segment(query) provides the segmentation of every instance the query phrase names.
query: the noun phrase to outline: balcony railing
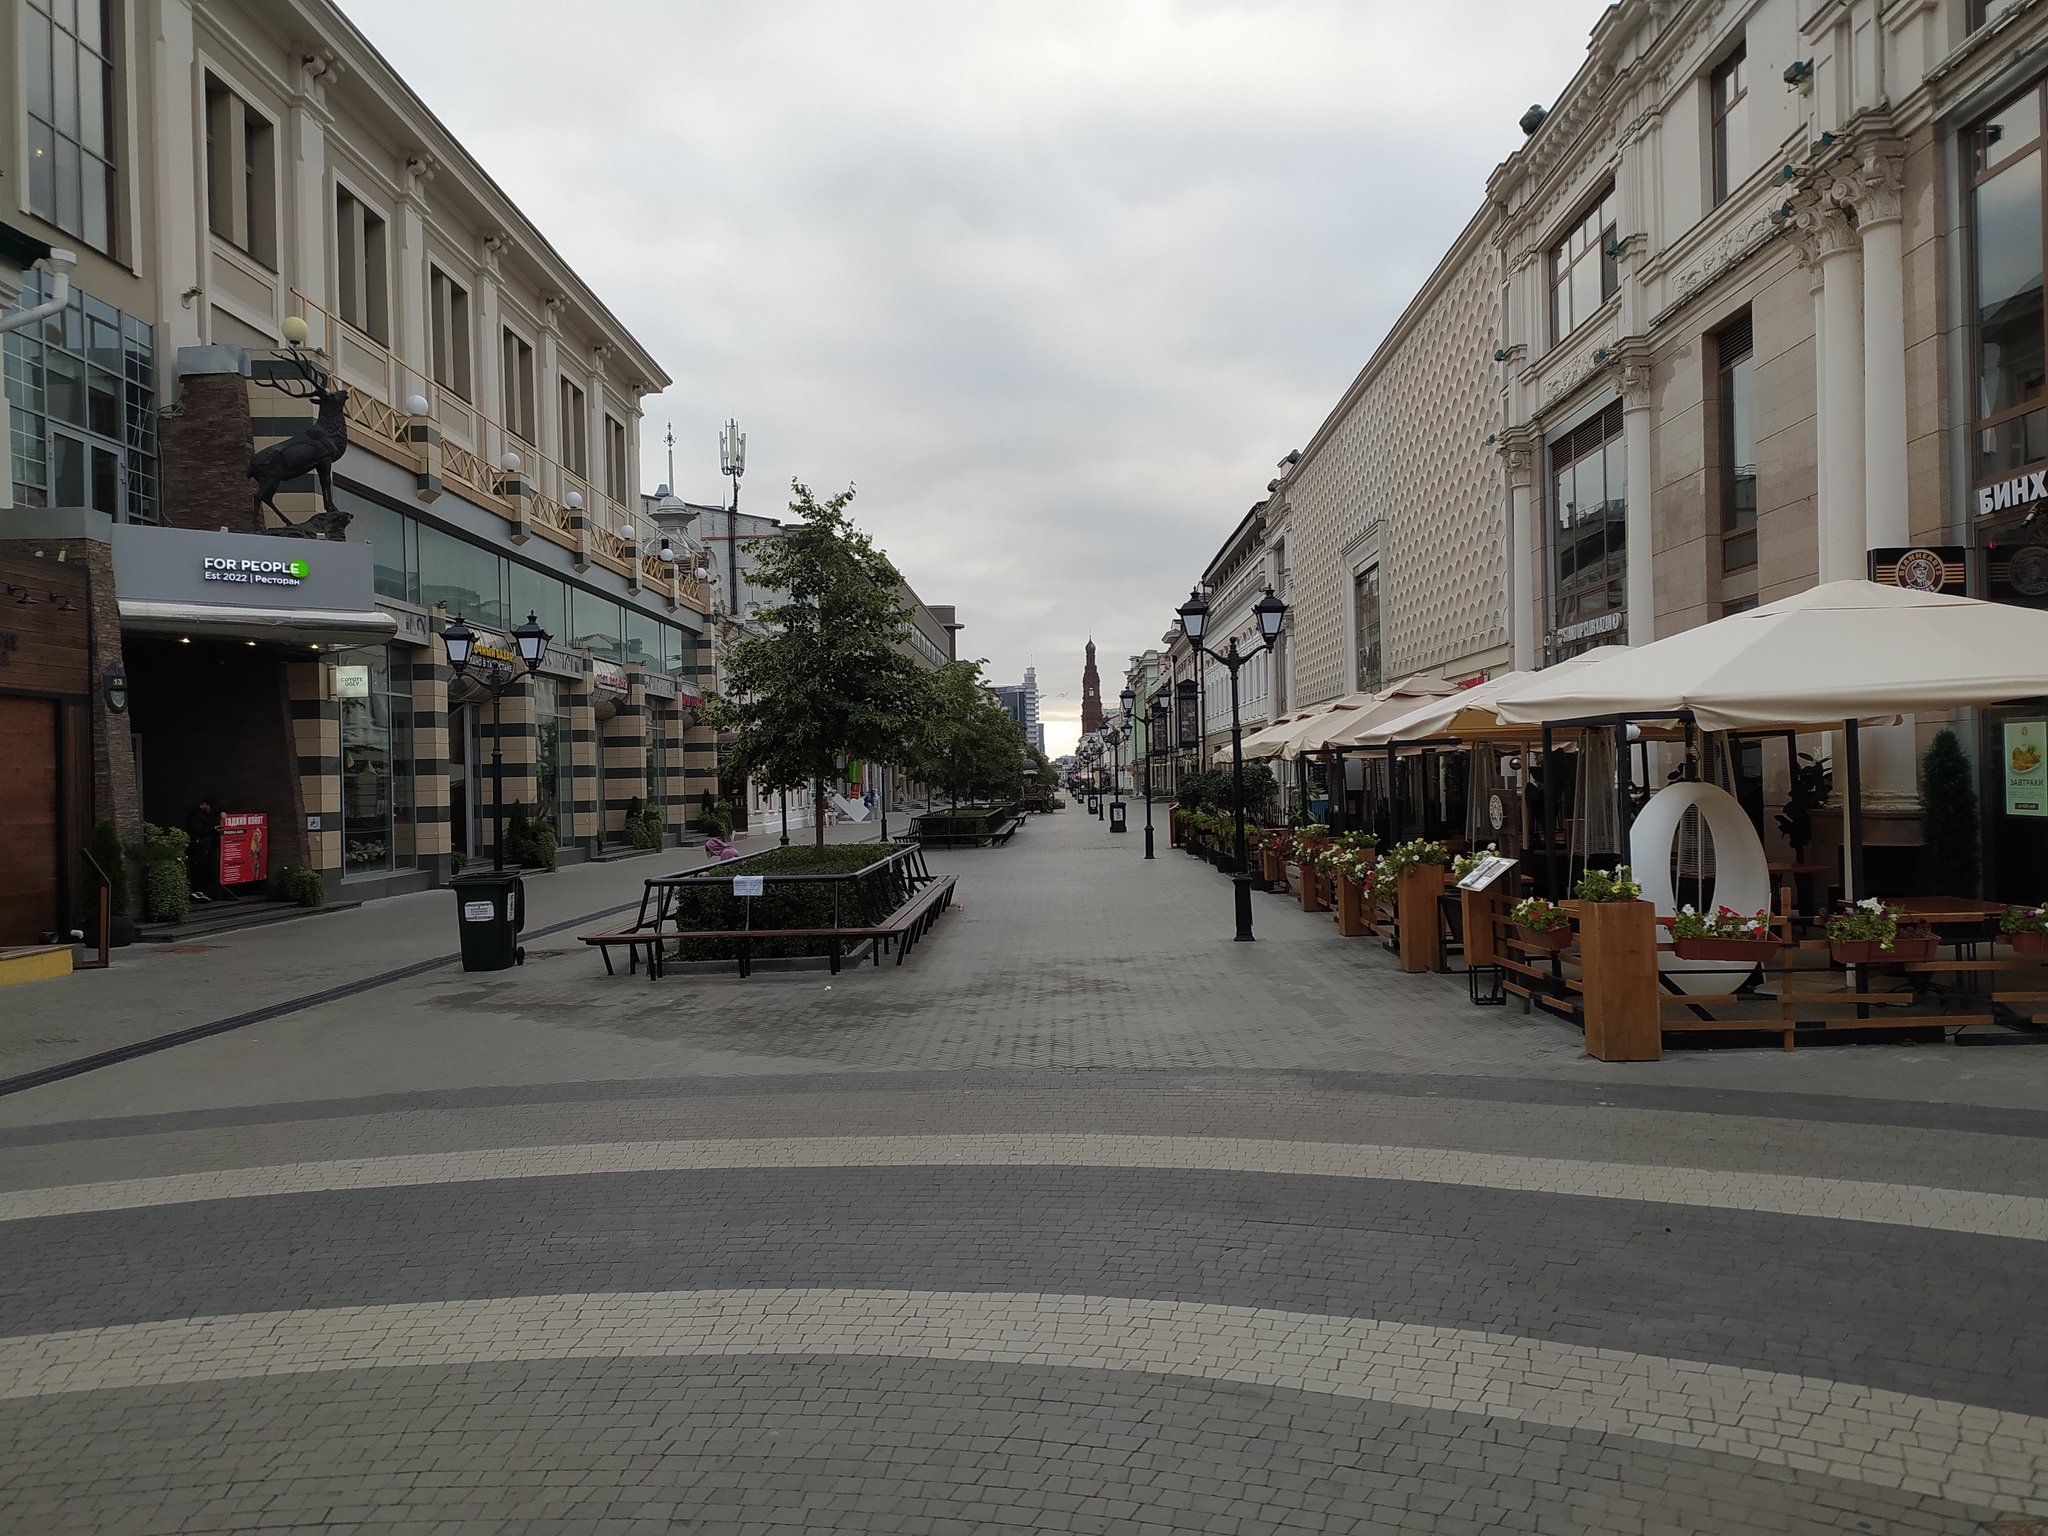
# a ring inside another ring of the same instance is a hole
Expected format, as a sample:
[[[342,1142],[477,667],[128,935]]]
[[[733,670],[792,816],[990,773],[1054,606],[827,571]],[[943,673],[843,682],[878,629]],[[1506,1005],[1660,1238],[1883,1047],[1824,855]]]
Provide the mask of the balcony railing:
[[[703,612],[710,609],[706,585],[680,567],[672,577],[645,544],[646,531],[636,527],[634,510],[602,493],[595,485],[430,378],[342,318],[293,289],[292,297],[308,328],[307,346],[320,352],[350,390],[347,412],[350,421],[370,436],[411,453],[408,429],[414,419],[403,406],[414,393],[425,398],[440,433],[441,478],[482,496],[504,516],[514,515],[504,487],[511,476],[500,467],[508,450],[520,458],[518,477],[527,490],[529,521],[553,541],[575,549],[581,541],[590,556],[622,575],[631,574],[622,530],[632,526],[641,537],[639,582],[665,590],[673,580],[676,597]],[[570,495],[580,497],[584,526],[580,542]]]

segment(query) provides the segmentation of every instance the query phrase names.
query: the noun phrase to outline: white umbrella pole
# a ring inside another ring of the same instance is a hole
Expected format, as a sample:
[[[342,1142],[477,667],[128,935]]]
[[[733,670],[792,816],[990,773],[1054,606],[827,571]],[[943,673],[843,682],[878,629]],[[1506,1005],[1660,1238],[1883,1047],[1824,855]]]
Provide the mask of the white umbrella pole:
[[[1865,892],[1859,722],[1854,718],[1845,719],[1845,730],[1843,754],[1845,771],[1843,871],[1847,897],[1852,902],[1861,898]]]

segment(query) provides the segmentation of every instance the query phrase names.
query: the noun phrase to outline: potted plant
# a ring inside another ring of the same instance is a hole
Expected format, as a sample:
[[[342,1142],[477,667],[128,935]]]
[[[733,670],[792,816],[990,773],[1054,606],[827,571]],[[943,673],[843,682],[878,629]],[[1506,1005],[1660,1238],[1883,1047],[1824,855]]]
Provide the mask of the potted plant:
[[[2037,907],[2011,905],[2006,908],[2000,919],[2000,933],[2018,954],[2033,956],[2048,956],[2048,905]]]
[[[1933,959],[1939,940],[1923,925],[1901,925],[1902,913],[1875,898],[1866,898],[1826,921],[1833,962],[1844,965],[1924,961]]]
[[[1476,868],[1487,860],[1499,855],[1497,844],[1489,844],[1484,849],[1458,854],[1452,862],[1450,878],[1453,884],[1461,881]]]
[[[1375,871],[1375,892],[1390,891],[1394,894],[1401,970],[1411,973],[1442,970],[1441,920],[1438,903],[1453,856],[1445,844],[1425,839],[1413,839],[1394,846],[1379,858]]]
[[[1661,1020],[1654,907],[1641,898],[1641,887],[1625,863],[1610,872],[1588,867],[1575,887],[1583,990],[1580,995],[1588,1055],[1603,1061],[1656,1060],[1661,1056]]]
[[[1574,888],[1573,896],[1578,901],[1598,904],[1627,902],[1641,899],[1641,886],[1633,878],[1630,866],[1621,863],[1611,872],[1595,868],[1586,869]]]
[[[1531,897],[1518,902],[1510,913],[1510,920],[1514,925],[1522,942],[1532,947],[1560,952],[1571,944],[1573,935],[1569,916],[1559,905],[1539,897]]]
[[[1679,958],[1697,960],[1737,960],[1757,964],[1767,964],[1784,942],[1771,931],[1769,911],[1762,909],[1748,917],[1722,904],[1710,915],[1697,912],[1689,903],[1671,918],[1663,920],[1670,931]]]

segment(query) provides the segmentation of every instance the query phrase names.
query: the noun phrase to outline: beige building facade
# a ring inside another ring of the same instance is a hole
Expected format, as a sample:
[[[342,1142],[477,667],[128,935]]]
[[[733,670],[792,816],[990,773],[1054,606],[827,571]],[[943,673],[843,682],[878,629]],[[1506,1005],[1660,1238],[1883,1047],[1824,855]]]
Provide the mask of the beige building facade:
[[[490,856],[492,749],[504,756],[504,802],[553,825],[568,858],[617,843],[636,804],[656,806],[674,833],[712,777],[708,736],[694,725],[707,594],[689,540],[666,562],[639,493],[641,401],[669,383],[657,362],[334,4],[313,0],[0,0],[0,76],[17,85],[0,116],[0,220],[28,244],[72,253],[62,312],[5,338],[11,472],[0,480],[0,541],[23,544],[64,533],[112,544],[130,703],[125,722],[141,803],[92,807],[94,819],[182,825],[200,796],[269,818],[276,862],[304,863],[359,897],[435,884],[459,861]],[[187,558],[124,563],[121,551],[179,531],[198,571],[203,537],[277,534],[322,512],[312,479],[285,482],[271,512],[254,505],[249,457],[314,425],[313,374],[343,386],[335,518],[313,524],[325,537],[276,548],[311,555],[334,539],[367,551],[312,563],[362,580],[316,614],[304,592],[278,591],[271,608],[160,600],[148,582]],[[496,716],[481,689],[452,677],[437,632],[458,615],[497,644],[531,612],[554,637],[540,674],[508,691]],[[206,667],[232,670],[262,709],[231,721],[206,717]],[[28,272],[18,310],[51,298],[62,263]],[[256,737],[277,737],[286,773],[254,772]]]

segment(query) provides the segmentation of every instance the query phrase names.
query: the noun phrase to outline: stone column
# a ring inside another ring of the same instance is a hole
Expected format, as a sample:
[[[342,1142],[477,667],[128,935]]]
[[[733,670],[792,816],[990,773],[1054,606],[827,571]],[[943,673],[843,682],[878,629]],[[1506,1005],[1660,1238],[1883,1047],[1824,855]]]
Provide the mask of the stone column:
[[[288,117],[292,166],[289,182],[292,285],[314,305],[330,308],[327,281],[328,226],[332,207],[325,175],[325,135],[332,118],[325,101],[326,86],[339,72],[339,61],[331,51],[311,44],[295,50],[300,55],[299,90],[291,97]],[[328,334],[323,316],[308,316],[314,343],[338,358],[339,341]]]
[[[449,671],[437,628],[431,647],[411,650],[412,719],[414,780],[415,863],[418,868],[432,872],[437,883],[447,875],[452,847],[449,786],[448,699]]]
[[[571,837],[575,845],[587,851],[595,851],[600,824],[598,801],[598,730],[593,693],[587,675],[580,683],[564,685],[568,697],[569,739],[563,768],[566,778],[563,793],[569,800],[571,817]]]
[[[200,259],[203,244],[201,152],[195,96],[196,48],[191,0],[163,0],[145,13],[154,23],[155,37],[138,38],[141,54],[152,62],[153,132],[140,135],[147,171],[163,194],[156,200],[154,240],[159,289],[156,352],[160,367],[181,348],[201,345],[207,300],[201,288]],[[137,17],[137,34],[146,31],[150,21]]]
[[[1903,546],[1911,539],[1908,507],[1905,325],[1903,312],[1902,203],[1903,172],[1899,157],[1875,148],[1864,155],[1857,184],[1857,209],[1862,251],[1866,548]]]
[[[393,384],[400,401],[416,390],[434,399],[431,383],[431,348],[428,333],[427,267],[424,188],[434,175],[434,164],[424,151],[414,151],[400,158],[401,197],[393,219],[395,239],[390,278],[392,352],[400,364]]]
[[[1843,207],[1830,199],[1809,213],[1821,277],[1817,373],[1817,461],[1819,466],[1818,575],[1820,582],[1858,578],[1864,573],[1866,480],[1864,402],[1864,329],[1862,309],[1862,258],[1857,232]]]
[[[320,829],[306,832],[307,863],[322,874],[331,892],[337,887],[342,872],[343,836],[340,761],[339,707],[334,695],[333,669],[326,661],[288,662],[286,674],[302,801],[306,817],[320,817]]]
[[[1535,467],[1541,447],[1530,438],[1504,449],[1509,495],[1509,583],[1514,669],[1531,670],[1541,662],[1544,608],[1547,600],[1543,530],[1539,499],[1535,495]]]
[[[645,699],[637,668],[629,668],[630,688],[625,696],[614,700],[611,718],[603,722],[601,744],[604,777],[602,814],[605,839],[612,840],[622,836],[625,817],[632,799],[645,799]]]
[[[1624,427],[1627,637],[1629,646],[1643,646],[1656,638],[1651,442],[1651,367],[1646,355],[1623,364],[1621,379]]]

